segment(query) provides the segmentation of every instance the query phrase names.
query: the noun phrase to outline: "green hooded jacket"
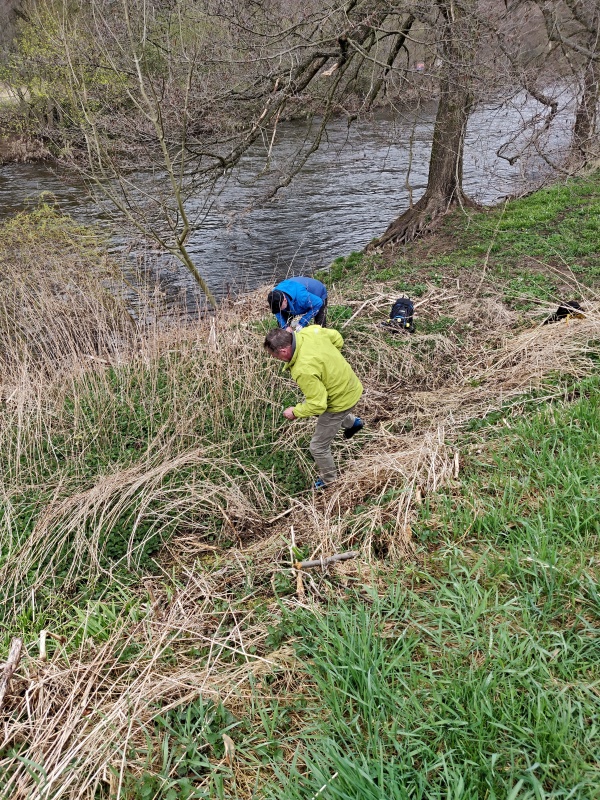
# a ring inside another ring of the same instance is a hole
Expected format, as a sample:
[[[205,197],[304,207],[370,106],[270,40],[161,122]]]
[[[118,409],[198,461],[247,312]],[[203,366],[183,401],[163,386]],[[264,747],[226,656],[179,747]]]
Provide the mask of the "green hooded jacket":
[[[292,357],[286,366],[305,396],[305,401],[295,406],[293,410],[297,419],[321,415],[324,411],[339,412],[352,408],[362,396],[363,386],[340,351],[343,344],[343,338],[337,331],[315,325],[310,325],[295,333],[295,349]]]

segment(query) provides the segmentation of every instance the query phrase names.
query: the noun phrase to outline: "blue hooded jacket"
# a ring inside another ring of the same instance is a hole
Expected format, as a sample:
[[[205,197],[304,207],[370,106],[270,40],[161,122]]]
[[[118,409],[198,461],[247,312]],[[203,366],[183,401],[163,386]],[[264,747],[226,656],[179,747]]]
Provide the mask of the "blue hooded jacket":
[[[299,276],[279,282],[273,289],[283,292],[286,296],[288,301],[288,307],[285,311],[285,316],[280,312],[275,315],[280,328],[286,328],[289,318],[302,315],[298,323],[299,328],[305,327],[319,312],[327,298],[327,288],[318,280],[303,276]]]

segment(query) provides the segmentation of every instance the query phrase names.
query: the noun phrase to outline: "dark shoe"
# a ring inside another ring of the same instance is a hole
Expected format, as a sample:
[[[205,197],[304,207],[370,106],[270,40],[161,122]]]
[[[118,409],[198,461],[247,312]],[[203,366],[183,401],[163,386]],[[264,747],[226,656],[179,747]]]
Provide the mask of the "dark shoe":
[[[347,439],[353,438],[354,434],[363,429],[364,424],[360,418],[356,417],[355,421],[351,427],[347,429],[344,429],[344,437]]]

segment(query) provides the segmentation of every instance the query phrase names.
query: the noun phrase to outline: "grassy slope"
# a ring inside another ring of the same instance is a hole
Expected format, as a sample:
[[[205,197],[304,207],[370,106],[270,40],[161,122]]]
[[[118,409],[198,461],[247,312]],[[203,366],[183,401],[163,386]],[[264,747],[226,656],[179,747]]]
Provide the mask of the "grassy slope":
[[[330,273],[332,281],[341,279],[351,287],[358,288],[357,278],[360,274],[373,280],[384,280],[400,291],[410,291],[413,296],[422,295],[428,284],[456,286],[456,278],[460,278],[464,287],[478,286],[483,268],[490,280],[483,283],[484,290],[493,291],[501,287],[507,302],[521,306],[529,299],[554,301],[568,293],[576,292],[579,277],[584,286],[595,286],[600,276],[598,261],[598,219],[600,212],[597,176],[587,180],[576,181],[542,190],[532,195],[466,218],[459,214],[448,218],[437,233],[397,252],[363,260],[359,253],[349,259],[336,259]],[[355,269],[356,260],[363,264],[360,270]]]
[[[416,560],[391,573],[370,599],[360,589],[333,603],[322,617],[301,610],[284,624],[302,632],[295,647],[307,663],[306,674],[316,687],[304,734],[309,769],[290,772],[285,797],[312,798],[322,786],[328,798],[481,798],[596,797],[600,790],[598,761],[600,710],[600,620],[598,512],[600,421],[599,380],[594,376],[569,384],[564,375],[554,377],[565,398],[535,406],[515,406],[471,422],[453,435],[453,444],[466,454],[460,480],[428,497],[412,527],[419,545]],[[458,278],[466,297],[480,281],[482,261],[491,280],[483,285],[484,294],[501,293],[507,305],[525,311],[581,295],[580,281],[595,296],[600,245],[600,199],[598,178],[546,190],[466,221],[458,216],[448,220],[440,234],[390,257],[352,257],[334,262],[329,280],[347,282],[350,294],[368,277],[417,296],[430,284],[451,288]],[[440,313],[436,328],[452,328],[453,320]]]
[[[42,626],[67,636],[65,647],[50,643],[52,665],[94,663],[119,698],[153,662],[157,674],[198,670],[180,691],[147,692],[147,705],[129,713],[144,719],[142,735],[112,740],[129,765],[120,784],[120,757],[106,755],[105,777],[89,795],[137,798],[251,797],[324,798],[596,797],[600,789],[598,753],[598,444],[600,421],[597,378],[581,369],[547,376],[545,390],[516,399],[487,415],[482,405],[466,411],[461,425],[446,430],[447,448],[462,453],[460,478],[446,477],[421,505],[411,504],[412,553],[401,561],[393,556],[399,530],[393,509],[404,483],[400,474],[332,510],[296,494],[310,479],[310,464],[302,455],[308,432],[300,430],[275,449],[271,443],[289,435],[277,416],[292,387],[274,376],[255,355],[261,337],[249,343],[234,322],[232,337],[243,364],[226,365],[187,332],[137,358],[54,385],[54,402],[48,414],[39,406],[23,424],[23,407],[4,409],[4,516],[1,560],[12,582],[1,607],[5,651],[12,635],[22,633],[29,648],[28,675],[39,672],[35,640]],[[430,299],[419,314],[419,335],[401,341],[376,326],[390,304],[362,311],[343,331],[361,374],[372,387],[368,421],[382,433],[371,441],[375,452],[413,427],[424,432],[432,421],[410,404],[411,391],[444,392],[461,377],[447,362],[460,362],[466,386],[485,386],[485,378],[460,356],[476,342],[482,320],[465,321],[455,301],[435,304],[436,296],[503,300],[516,335],[558,300],[595,292],[600,234],[600,178],[596,177],[533,195],[491,212],[449,219],[439,234],[391,255],[337,260],[327,278],[338,301],[331,317],[346,321],[372,289],[374,299],[403,291]],[[314,512],[316,528],[331,525],[329,549],[348,543],[361,549],[361,566],[306,582],[300,597],[289,571],[290,519],[297,529],[297,556],[314,552],[320,540],[301,527]],[[20,732],[0,750],[0,765],[42,790],[51,759],[44,739]],[[74,562],[71,544],[48,553],[46,529],[31,539],[48,509],[57,536],[98,535],[96,551],[82,549]],[[35,606],[12,599],[28,596],[41,559],[44,571]],[[278,531],[264,522],[299,501],[300,515],[285,517]],[[265,655],[272,665],[241,679],[246,662]],[[224,760],[223,732],[237,743],[233,768]],[[153,561],[157,542],[172,536],[178,544]],[[24,725],[26,710],[16,697],[9,712]],[[115,697],[97,692],[105,718]],[[350,465],[363,445],[353,442],[344,455]],[[104,505],[85,496],[101,485]],[[0,796],[18,797],[8,781]],[[587,371],[597,356],[588,344]],[[491,338],[479,349],[494,353]],[[392,398],[378,399],[377,385]]]
[[[512,422],[509,429],[497,425],[485,431],[479,453],[469,456],[459,484],[430,496],[414,528],[422,544],[418,559],[388,576],[385,588],[366,602],[358,591],[331,605],[324,617],[301,611],[285,623],[303,631],[296,647],[308,664],[306,673],[318,688],[307,716],[305,738],[309,759],[309,776],[294,772],[285,797],[308,798],[327,782],[329,798],[473,797],[595,797],[598,792],[599,657],[598,526],[597,508],[600,426],[597,380],[586,383],[586,394],[568,405],[560,404]]]

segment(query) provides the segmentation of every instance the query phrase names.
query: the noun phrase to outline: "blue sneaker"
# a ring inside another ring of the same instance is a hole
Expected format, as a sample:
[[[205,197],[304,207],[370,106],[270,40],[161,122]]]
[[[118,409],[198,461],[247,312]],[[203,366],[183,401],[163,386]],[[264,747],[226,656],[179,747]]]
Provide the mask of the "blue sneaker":
[[[344,429],[344,437],[347,439],[353,438],[354,434],[363,429],[364,425],[363,421],[357,416],[351,428]]]
[[[320,478],[314,482],[314,489],[317,490],[321,490],[326,488],[326,485],[324,481]]]

